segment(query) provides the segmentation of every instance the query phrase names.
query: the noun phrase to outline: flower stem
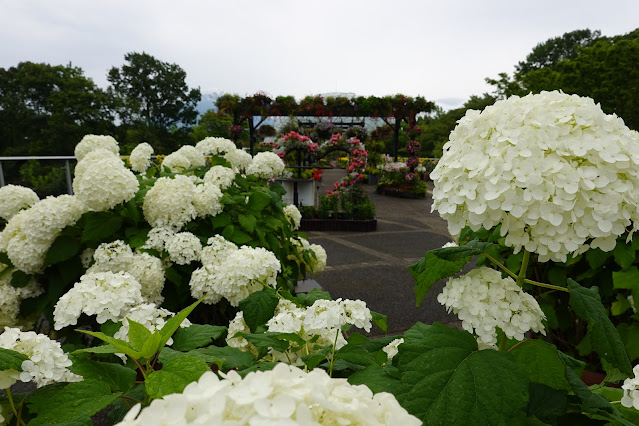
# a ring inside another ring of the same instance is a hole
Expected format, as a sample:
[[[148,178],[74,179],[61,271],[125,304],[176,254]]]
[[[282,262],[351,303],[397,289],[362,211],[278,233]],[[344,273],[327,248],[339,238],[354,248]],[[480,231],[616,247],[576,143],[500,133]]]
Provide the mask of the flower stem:
[[[543,283],[525,278],[523,280],[524,283],[559,291],[568,292],[570,291],[566,288],[549,284]],[[495,265],[501,269],[514,279],[518,279],[520,277],[517,275],[497,260],[488,254],[487,253],[483,253],[485,257]],[[529,252],[526,252],[528,255],[529,257]],[[526,253],[524,256],[526,257]]]
[[[331,360],[329,370],[329,376],[332,377],[332,374],[334,362],[334,357],[338,336],[341,330],[338,328],[336,331],[336,335],[335,337],[331,355]]]
[[[520,288],[523,284],[526,278],[526,274],[530,256],[530,252],[524,249],[523,257],[519,274],[516,279],[516,283]]]
[[[486,258],[505,272],[514,279],[517,279],[517,275],[513,272],[510,270],[504,265],[494,258],[488,254],[487,253],[483,253]]]
[[[11,387],[7,387],[5,390],[12,410],[14,414],[16,417],[16,424],[18,424],[25,425],[25,424],[24,420],[23,422],[20,415],[19,415],[14,402],[10,388]]]
[[[524,279],[524,282],[533,285],[537,286],[551,289],[566,292],[570,292],[567,288],[539,282],[527,279]]]

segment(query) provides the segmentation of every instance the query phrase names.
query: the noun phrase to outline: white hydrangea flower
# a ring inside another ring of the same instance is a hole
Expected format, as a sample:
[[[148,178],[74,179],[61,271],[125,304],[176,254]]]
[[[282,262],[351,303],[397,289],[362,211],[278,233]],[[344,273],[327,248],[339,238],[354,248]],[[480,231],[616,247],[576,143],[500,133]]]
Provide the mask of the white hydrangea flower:
[[[73,374],[67,369],[72,363],[62,349],[60,343],[42,334],[37,334],[32,331],[24,332],[16,328],[5,327],[4,331],[0,336],[0,347],[13,350],[27,356],[28,360],[23,361],[19,378],[24,382],[35,382],[38,388],[52,383],[63,382],[75,382],[83,380],[80,376]]]
[[[122,240],[117,240],[110,243],[102,243],[95,251],[93,255],[94,263],[84,274],[90,274],[98,272],[126,272],[130,274],[140,283],[142,296],[146,301],[159,304],[164,300],[161,294],[164,287],[165,280],[163,264],[160,259],[143,252],[139,253],[135,252]]]
[[[185,145],[180,147],[176,152],[182,155],[188,159],[191,167],[201,167],[205,165],[206,159],[202,152],[195,147],[190,145]]]
[[[119,157],[119,149],[118,142],[113,137],[105,135],[93,135],[89,134],[84,136],[82,140],[76,145],[74,152],[76,158],[79,162],[89,153],[97,149],[104,149],[109,151]]]
[[[190,283],[191,293],[194,298],[198,299],[208,294],[203,303],[216,303],[222,297],[227,299],[232,306],[238,306],[239,302],[251,294],[265,287],[275,287],[277,274],[281,271],[281,266],[276,256],[271,252],[261,247],[255,248],[244,246],[236,250],[228,249],[220,250],[217,257],[212,251],[207,252],[207,256],[202,259],[203,266],[193,272]],[[214,263],[206,263],[205,259],[211,259]],[[218,255],[223,253],[224,257]]]
[[[443,245],[442,248],[457,247],[458,247],[458,244],[456,242],[452,241],[453,242],[448,242]]]
[[[250,154],[240,149],[234,149],[236,150],[229,151],[223,156],[232,166],[233,170],[237,173],[244,173],[247,168],[251,163],[253,159]]]
[[[291,225],[293,230],[299,229],[301,222],[302,216],[298,208],[294,205],[288,205],[283,208],[283,212],[286,218]]]
[[[101,324],[108,320],[117,321],[134,306],[144,303],[141,293],[141,287],[139,283],[131,274],[124,272],[115,273],[111,272],[97,272],[83,275],[78,283],[58,300],[54,309],[54,326],[57,331],[69,325],[76,325],[78,319],[82,313],[89,315],[96,315],[96,321]]]
[[[221,264],[226,257],[229,251],[234,251],[239,250],[237,246],[220,235],[216,235],[208,239],[207,244],[202,250],[201,255],[201,263],[206,265]]]
[[[152,333],[161,330],[162,328],[170,318],[175,316],[175,313],[160,307],[153,303],[145,303],[133,307],[120,318],[122,325],[118,331],[112,336],[118,339],[129,341],[128,335],[129,331],[129,319],[141,324]],[[188,327],[192,324],[186,318],[179,326],[183,328]],[[167,341],[167,345],[172,345],[173,340],[172,338]]]
[[[240,349],[244,351],[250,351],[257,355],[257,351],[255,350],[253,345],[241,336],[236,336],[237,333],[250,333],[250,329],[246,324],[244,320],[243,312],[239,310],[233,320],[230,321],[227,334],[226,342],[228,346]]]
[[[516,96],[498,102],[481,112],[469,110],[452,133],[440,161],[430,176],[434,180],[433,206],[448,223],[450,233],[457,236],[465,225],[476,231],[481,227],[489,229],[499,224],[506,244],[518,251],[524,248],[539,255],[539,260],[565,262],[570,253],[581,253],[591,247],[609,251],[615,247],[617,237],[623,234],[634,222],[634,230],[639,226],[639,136],[627,128],[621,119],[613,115],[606,115],[592,99],[555,92],[543,92],[521,98]]]
[[[93,256],[96,250],[91,248],[87,248],[83,250],[83,251],[80,255],[80,259],[84,269],[88,269],[92,263],[93,261]]]
[[[0,187],[0,217],[8,221],[20,211],[29,208],[39,201],[39,197],[32,189],[21,186],[9,184],[2,187]]]
[[[399,345],[403,343],[405,339],[401,338],[399,338],[394,340],[387,345],[387,346],[381,349],[387,354],[388,360],[391,360],[398,353],[398,349]]]
[[[13,271],[5,271],[9,266],[0,263],[0,328],[8,327],[16,327],[19,323],[18,316],[20,309],[20,305],[23,299],[35,297],[39,296],[43,291],[41,286],[32,278],[26,286],[17,288],[11,285],[11,280],[13,275]],[[1,387],[0,389],[5,389]]]
[[[448,312],[452,311],[458,315],[464,329],[469,332],[477,334],[479,342],[491,345],[495,344],[497,340],[497,326],[501,329],[508,338],[514,338],[521,341],[525,338],[525,333],[531,330],[545,335],[545,331],[542,321],[546,317],[534,297],[524,292],[511,277],[502,278],[500,272],[487,267],[480,267],[459,278],[451,278],[437,298],[438,302],[447,307]]]
[[[315,369],[309,372],[280,362],[270,371],[249,372],[244,379],[235,371],[230,371],[221,379],[213,372],[205,372],[198,381],[187,385],[182,394],[172,394],[155,400],[147,407],[141,410],[139,405],[133,408],[118,425],[127,426],[158,424],[196,424],[307,425],[329,424],[334,425],[420,425],[421,421],[402,408],[392,394],[382,392],[375,394],[365,385],[350,385],[346,379],[332,378],[322,369]]]
[[[220,165],[216,165],[211,167],[206,173],[203,178],[204,182],[213,184],[218,186],[222,190],[223,190],[231,186],[235,178],[236,174],[231,168]]]
[[[246,169],[246,175],[253,175],[265,179],[280,177],[285,167],[283,160],[276,154],[272,152],[261,152],[256,155]]]
[[[223,194],[219,187],[212,183],[206,182],[195,187],[195,194],[193,202],[198,217],[214,216],[222,212],[224,207],[221,202]]]
[[[207,137],[196,144],[195,148],[199,150],[202,154],[206,156],[211,155],[221,155],[233,151],[237,149],[235,143],[229,139],[217,137]]]
[[[73,184],[74,192],[80,200],[84,202],[90,210],[99,211],[109,210],[119,204],[131,200],[139,189],[139,182],[133,173],[127,169],[122,160],[116,155],[111,153],[103,156],[88,155],[78,163]],[[103,149],[95,152],[105,152]]]
[[[52,243],[65,227],[75,224],[86,210],[86,206],[74,196],[68,195],[62,195],[57,197],[48,197],[38,202],[28,209],[20,212],[11,218],[4,230],[0,234],[0,251],[6,252],[14,266],[24,272],[30,274],[41,273],[44,268],[44,258]]]
[[[202,250],[202,246],[201,242],[197,236],[189,232],[180,232],[175,234],[169,239],[166,242],[165,249],[168,253],[171,261],[181,265],[189,264],[200,259],[200,253]]]
[[[162,163],[162,167],[166,167],[174,173],[182,173],[191,167],[191,163],[187,157],[181,153],[176,151],[168,155],[163,159]]]
[[[149,249],[153,249],[162,252],[164,249],[166,242],[176,233],[173,229],[165,227],[153,227],[149,232],[145,243],[141,248]]]
[[[298,251],[297,253],[288,255],[288,259],[295,260],[299,263],[306,263],[301,252],[307,250],[311,250],[316,256],[309,256],[311,264],[307,264],[309,274],[317,274],[321,272],[326,268],[327,260],[327,255],[325,250],[321,245],[315,244],[311,244],[304,238],[299,237],[297,238],[292,238],[291,241],[293,245],[297,247]]]
[[[623,396],[621,400],[621,404],[625,407],[632,408],[639,410],[639,364],[633,368],[634,377],[625,379],[622,386],[623,392]]]
[[[152,146],[145,142],[144,142],[137,145],[132,151],[129,160],[131,165],[131,169],[136,172],[141,174],[146,172],[151,164],[151,158],[154,152],[154,150]]]
[[[195,184],[186,176],[177,174],[174,178],[164,177],[158,179],[150,190],[146,194],[143,204],[143,209],[145,220],[154,227],[165,227],[177,230],[190,221],[197,217],[197,211],[194,205],[195,193]]]

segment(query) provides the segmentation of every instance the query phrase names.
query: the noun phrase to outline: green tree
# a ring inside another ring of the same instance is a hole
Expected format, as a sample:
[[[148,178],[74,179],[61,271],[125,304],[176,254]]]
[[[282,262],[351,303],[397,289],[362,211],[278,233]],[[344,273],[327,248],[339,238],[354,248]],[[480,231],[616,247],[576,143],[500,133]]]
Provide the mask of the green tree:
[[[199,141],[207,137],[220,137],[229,138],[229,126],[233,125],[233,118],[229,115],[211,109],[201,115],[196,126],[193,129],[192,136],[195,141]]]
[[[107,76],[110,85],[108,90],[114,100],[118,116],[122,124],[121,128],[126,136],[126,142],[134,144],[144,141],[154,144],[157,150],[168,152],[189,140],[189,126],[195,123],[198,115],[196,107],[201,98],[200,89],[189,89],[186,83],[186,73],[179,65],[163,62],[146,53],[129,53],[125,55],[126,63],[120,68],[112,67]]]

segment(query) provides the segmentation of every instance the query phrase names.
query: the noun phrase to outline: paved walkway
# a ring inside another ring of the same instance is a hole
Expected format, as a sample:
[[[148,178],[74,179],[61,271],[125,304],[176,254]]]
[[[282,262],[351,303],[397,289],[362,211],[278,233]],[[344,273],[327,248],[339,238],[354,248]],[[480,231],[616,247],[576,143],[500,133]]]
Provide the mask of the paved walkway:
[[[382,196],[376,193],[373,185],[364,185],[370,197],[375,204],[378,223],[377,231],[364,233],[342,232],[308,232],[309,241],[324,246],[328,256],[327,267],[321,274],[312,277],[335,298],[362,299],[370,309],[388,316],[389,334],[399,334],[418,322],[430,323],[437,321],[448,323],[456,322],[456,317],[446,313],[444,308],[436,300],[436,296],[444,283],[436,283],[422,304],[417,309],[413,289],[415,282],[407,268],[423,257],[428,250],[440,247],[451,240],[445,222],[435,213],[431,214],[431,198],[420,200],[405,199]],[[332,183],[345,173],[339,170],[325,170],[323,177],[326,189],[332,187]],[[371,334],[381,334],[380,330],[374,329]]]

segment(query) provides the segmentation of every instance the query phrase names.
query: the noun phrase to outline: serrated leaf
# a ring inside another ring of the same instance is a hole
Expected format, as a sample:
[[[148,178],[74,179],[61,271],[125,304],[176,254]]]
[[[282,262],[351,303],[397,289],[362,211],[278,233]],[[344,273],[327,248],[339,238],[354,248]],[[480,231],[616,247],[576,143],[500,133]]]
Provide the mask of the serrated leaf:
[[[611,308],[611,313],[614,317],[622,314],[632,307],[629,299],[620,294],[617,294],[616,301],[612,303]]]
[[[248,205],[247,207],[253,212],[257,212],[257,213],[261,212],[264,208],[270,204],[272,200],[270,195],[260,191],[253,191],[249,196]]]
[[[630,324],[622,323],[617,326],[617,329],[622,340],[624,344],[629,357],[631,361],[639,360],[639,323],[633,322]]]
[[[45,391],[33,396],[27,400],[30,412],[37,414],[37,418],[31,421],[29,425],[37,426],[54,423],[58,423],[84,416],[90,417],[109,405],[118,397],[121,393],[111,393],[110,387],[105,383],[94,380],[85,380],[80,382],[70,383],[61,389],[54,388],[49,391]]]
[[[84,226],[82,236],[82,242],[87,242],[91,241],[96,242],[102,242],[112,235],[119,231],[122,225],[123,221],[122,217],[112,212],[91,212],[83,214]]]
[[[522,366],[526,371],[530,381],[542,384],[554,389],[563,390],[570,390],[571,388],[565,377],[565,364],[561,361],[556,347],[541,340],[526,340],[510,352],[516,362]]]
[[[374,393],[385,392],[391,392],[399,384],[399,380],[389,375],[384,368],[379,365],[373,364],[361,370],[357,371],[348,377],[348,382],[354,385],[365,385],[371,389]]]
[[[145,383],[147,394],[152,398],[156,399],[172,393],[181,393],[188,384],[197,380],[206,372],[210,370],[206,363],[196,358],[189,356],[185,356],[173,359],[164,364],[162,370],[152,372],[146,379]]]
[[[275,290],[270,288],[266,288],[262,290],[251,294],[246,298],[239,302],[239,307],[242,311],[244,316],[244,320],[251,332],[255,332],[258,326],[265,324],[268,320],[272,318],[279,301],[279,299]]]
[[[639,270],[635,265],[622,271],[613,271],[612,275],[614,288],[619,289],[627,289],[631,290],[633,297],[639,300]]]
[[[252,237],[241,230],[237,228],[235,228],[232,235],[229,240],[233,242],[238,245],[242,245],[247,243],[252,240]]]
[[[146,341],[151,337],[152,333],[143,325],[137,322],[127,318],[129,326],[129,330],[128,334],[129,342],[133,348],[138,351],[141,351]]]
[[[529,401],[527,409],[527,415],[536,417],[545,423],[554,424],[557,418],[566,412],[567,400],[567,392],[564,390],[558,390],[539,383],[529,383]]]
[[[176,269],[172,268],[174,267],[169,267],[164,270],[165,277],[171,282],[177,286],[181,286],[183,283],[183,278]]]
[[[240,351],[240,349],[227,346],[221,347],[211,346],[204,347],[184,353],[172,350],[171,348],[165,348],[161,353],[158,360],[163,364],[172,359],[188,355],[199,359],[209,364],[214,363],[223,371],[227,371],[231,369],[236,369],[240,370],[248,368],[255,363],[254,356],[249,352]]]
[[[221,337],[227,331],[227,327],[202,324],[192,324],[191,326],[183,328],[178,328],[173,336],[174,341],[172,347],[174,350],[186,352],[197,348],[210,345],[212,341]]]
[[[221,234],[225,239],[230,241],[235,231],[235,229],[234,225],[230,224],[225,227]]]
[[[163,348],[171,337],[180,326],[184,320],[206,296],[195,302],[172,317],[167,321],[160,331],[162,337],[158,345],[161,348]]]
[[[125,392],[134,386],[136,378],[136,371],[121,365],[113,363],[101,362],[91,360],[87,358],[72,357],[73,364],[69,368],[70,371],[87,379],[94,379],[105,383],[110,387],[112,391],[120,391]]]
[[[599,356],[607,361],[626,375],[632,376],[632,367],[629,360],[622,341],[617,331],[609,318],[606,310],[602,304],[596,286],[589,289],[583,287],[573,280],[569,278],[568,283],[568,287],[570,294],[569,304],[580,318],[588,322],[588,331],[593,349],[597,352]]]
[[[255,216],[251,215],[238,214],[238,219],[240,224],[244,229],[250,233],[252,233],[254,230],[257,223]]]
[[[13,264],[9,258],[7,253],[2,251],[0,251],[0,263],[4,264],[8,266],[13,266]]]
[[[585,256],[588,263],[591,269],[596,270],[603,266],[607,260],[612,254],[608,252],[603,252],[602,250],[597,248],[598,249],[591,249],[586,252]]]
[[[294,342],[301,346],[305,343],[300,337],[293,333],[266,332],[266,333],[253,334],[247,333],[238,333],[258,349],[258,358],[262,358],[272,349],[279,352],[285,352],[291,346],[291,342]]]
[[[108,414],[108,419],[113,425],[118,424],[121,422],[129,411],[133,402],[136,401],[144,401],[146,394],[144,383],[142,383],[137,385],[124,394],[122,398],[118,398],[112,405],[112,407]],[[123,398],[128,396],[128,399]]]
[[[373,311],[370,311],[372,316],[372,319],[373,323],[385,333],[387,333],[388,329],[387,316]]]
[[[467,424],[469,418],[475,424],[512,424],[522,417],[528,401],[528,380],[525,372],[508,353],[491,350],[478,351],[476,340],[471,334],[436,323],[432,326],[418,323],[405,333],[403,344],[399,346],[399,352],[393,360],[400,372],[401,382],[392,390],[402,406],[426,424]]]
[[[316,368],[322,361],[326,360],[328,355],[332,351],[332,346],[327,346],[321,350],[308,355],[302,356],[302,360],[309,370]]]
[[[226,227],[227,225],[231,224],[231,216],[227,213],[221,213],[211,218],[211,223],[214,229]]]
[[[9,349],[0,348],[0,371],[11,370],[22,371],[22,362],[29,359],[26,355]]]
[[[625,243],[619,240],[612,252],[616,263],[622,268],[626,268],[630,267],[633,263],[635,259],[635,251],[630,245]]]
[[[306,306],[312,306],[315,301],[320,300],[332,300],[330,293],[316,289],[312,289],[309,293],[298,293],[296,296],[299,303]]]
[[[52,244],[46,254],[44,262],[45,265],[51,265],[59,263],[69,259],[78,254],[81,248],[81,241],[70,236],[64,235],[60,235]]]
[[[109,336],[101,332],[95,332],[84,330],[79,329],[75,331],[77,331],[93,336],[107,343],[112,346],[116,349],[118,353],[122,353],[137,360],[141,358],[142,354],[131,347],[131,345],[126,341]]]
[[[122,351],[109,344],[98,346],[87,348],[85,348],[73,351],[72,354],[88,353],[109,354],[119,353]]]

